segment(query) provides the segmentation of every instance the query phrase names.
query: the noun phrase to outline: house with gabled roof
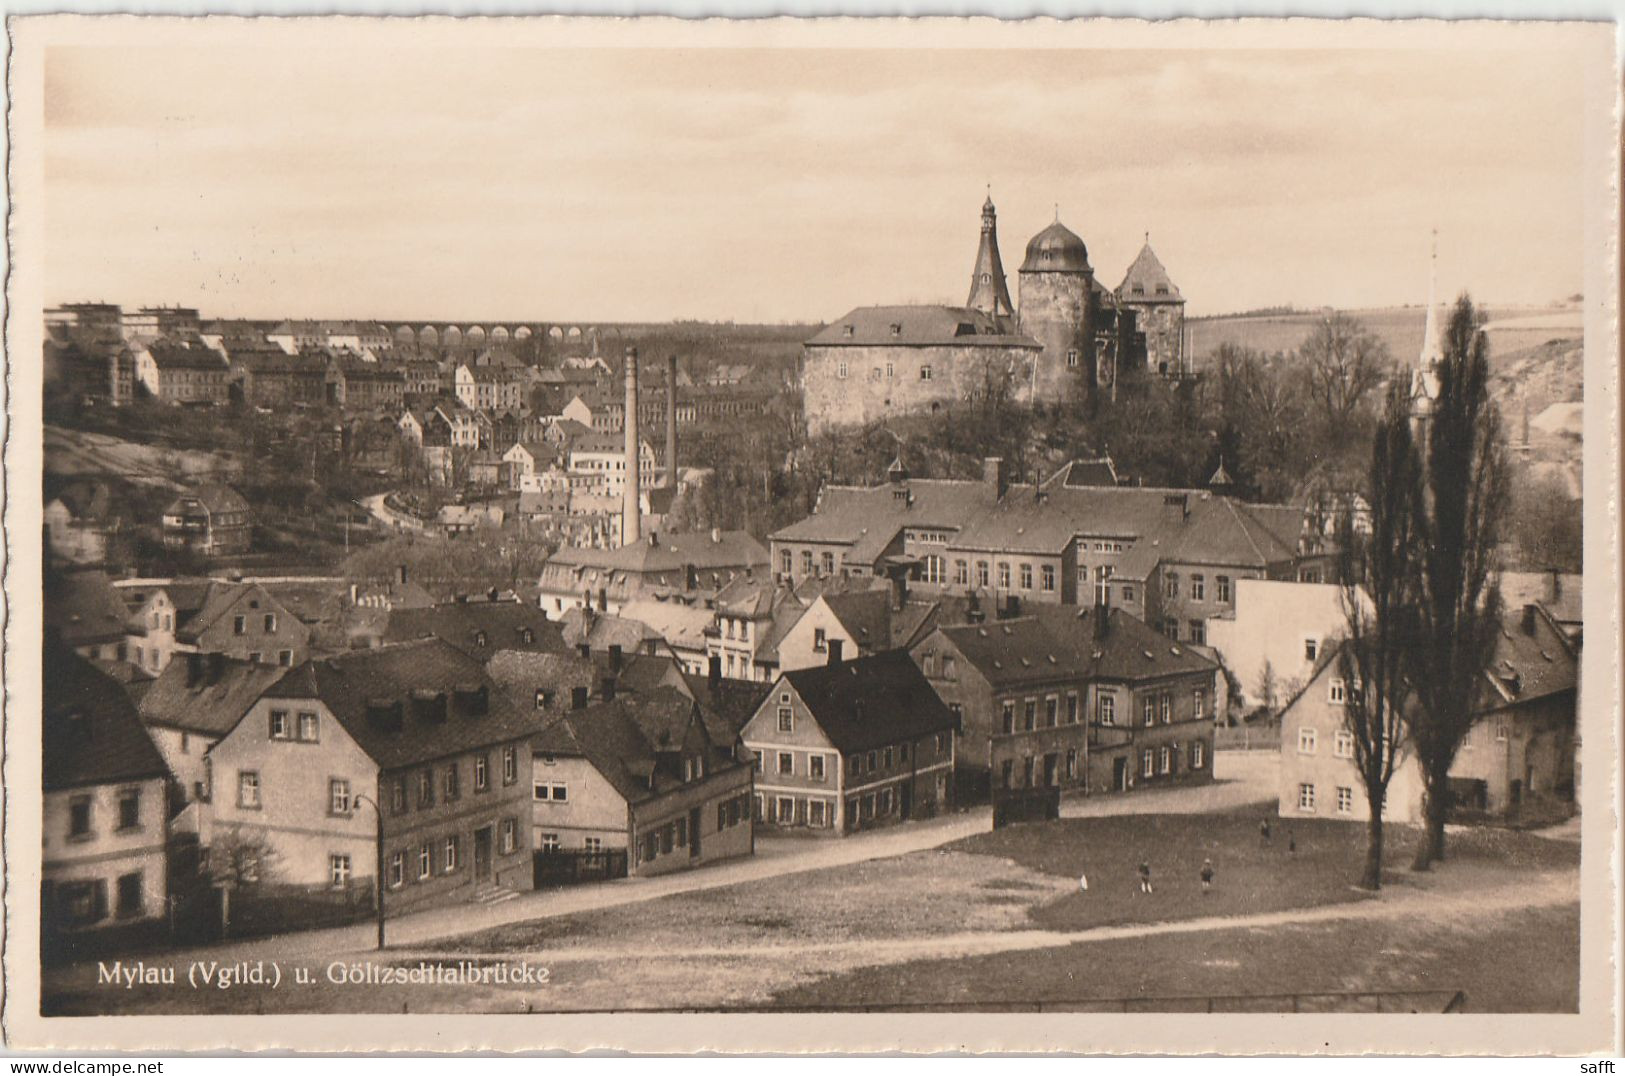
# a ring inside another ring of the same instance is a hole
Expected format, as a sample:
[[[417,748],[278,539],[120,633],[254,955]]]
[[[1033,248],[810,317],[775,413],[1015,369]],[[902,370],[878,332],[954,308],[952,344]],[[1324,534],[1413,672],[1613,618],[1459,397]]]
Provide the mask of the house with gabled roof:
[[[224,654],[237,659],[291,667],[305,660],[309,650],[311,629],[258,583],[210,580],[203,594],[201,606],[191,616],[177,622],[174,650]]]
[[[174,779],[172,802],[176,810],[188,803],[207,801],[211,796],[208,751],[225,736],[253,703],[288,671],[284,667],[230,658],[220,653],[187,653],[178,661],[170,662],[145,690],[138,704],[139,715]]]
[[[106,573],[97,569],[58,572],[50,571],[44,576],[43,609],[46,628],[73,651],[86,658],[123,661],[129,653],[130,633],[127,610]]]
[[[825,665],[782,673],[740,734],[756,768],[755,813],[759,824],[782,829],[800,828],[836,835],[936,814],[954,804],[955,718],[905,651],[897,650],[846,661],[836,640]]]
[[[754,830],[750,809],[751,767],[736,758],[730,744],[716,742],[694,699],[672,686],[648,692],[627,693],[594,703],[579,700],[533,738],[533,832],[539,875],[564,873],[548,868],[569,858],[593,860],[616,854],[624,857],[624,872],[639,876],[655,875],[749,854],[754,851]]]
[[[166,913],[168,817],[165,793],[170,774],[123,688],[49,633],[43,655],[41,867],[42,954],[50,961],[76,956],[86,935],[160,930]]]
[[[383,863],[386,913],[472,901],[501,891],[531,889],[533,872],[523,826],[528,819],[529,740],[538,727],[533,715],[514,710],[477,661],[441,639],[429,638],[302,663],[262,694],[210,753],[214,787],[205,842],[240,837],[263,842],[273,853],[263,868],[262,898],[272,901],[290,890],[346,907],[371,905],[378,863]]]
[[[432,636],[443,640],[482,663],[501,650],[559,652],[566,648],[560,626],[534,605],[516,600],[497,600],[482,597],[440,603],[427,607],[392,609],[382,638],[385,643],[402,642]]]
[[[1560,623],[1541,605],[1532,603],[1505,612],[1490,666],[1484,672],[1475,696],[1476,718],[1448,772],[1456,810],[1512,820],[1531,807],[1564,809],[1574,802],[1579,668],[1578,651]],[[1355,742],[1345,726],[1345,707],[1359,685],[1348,683],[1341,658],[1345,640],[1326,647],[1310,678],[1283,709],[1278,809],[1283,817],[1326,817],[1357,821],[1367,820],[1370,811],[1354,760]],[[1424,818],[1421,801],[1424,786],[1413,753],[1405,747],[1387,792],[1384,815],[1390,821],[1419,822]]]
[[[895,649],[907,649],[933,629],[940,609],[937,602],[908,600],[902,591],[886,587],[819,594],[784,634],[777,646],[778,666],[783,672],[825,664],[831,640],[841,640],[847,657],[859,657]]]
[[[206,482],[193,491],[178,497],[165,508],[161,520],[163,542],[166,548],[184,548],[206,556],[222,556],[247,552],[251,545],[252,515],[247,501],[230,486],[217,482]]]

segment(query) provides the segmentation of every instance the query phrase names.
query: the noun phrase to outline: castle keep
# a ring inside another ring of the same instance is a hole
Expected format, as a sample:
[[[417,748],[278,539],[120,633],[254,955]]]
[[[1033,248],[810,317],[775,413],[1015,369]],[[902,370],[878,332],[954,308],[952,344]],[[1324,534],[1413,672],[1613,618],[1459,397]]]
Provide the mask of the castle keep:
[[[995,207],[989,197],[982,208],[980,240],[966,305],[861,306],[831,323],[804,345],[802,384],[809,432],[876,421],[896,414],[942,411],[997,389],[1023,404],[1076,401],[1092,407],[1109,398],[1120,366],[1174,373],[1182,368],[1183,299],[1147,242],[1116,292],[1097,282],[1084,241],[1058,219],[1029,240],[1018,275],[1019,305],[1012,303],[997,242]]]

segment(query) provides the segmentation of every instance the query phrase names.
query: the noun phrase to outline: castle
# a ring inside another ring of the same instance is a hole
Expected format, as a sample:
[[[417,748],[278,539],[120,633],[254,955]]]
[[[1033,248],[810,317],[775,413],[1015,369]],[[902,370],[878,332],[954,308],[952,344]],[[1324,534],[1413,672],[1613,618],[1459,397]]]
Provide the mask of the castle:
[[[869,423],[904,413],[939,412],[998,388],[1020,403],[1077,401],[1093,408],[1113,396],[1118,369],[1133,367],[1179,377],[1185,370],[1183,341],[1184,299],[1147,242],[1114,292],[1096,280],[1084,241],[1057,219],[1028,242],[1019,272],[1019,306],[1012,303],[998,247],[995,208],[990,196],[982,206],[980,240],[966,305],[861,306],[833,322],[804,344],[802,374],[805,414],[810,434],[845,425]]]

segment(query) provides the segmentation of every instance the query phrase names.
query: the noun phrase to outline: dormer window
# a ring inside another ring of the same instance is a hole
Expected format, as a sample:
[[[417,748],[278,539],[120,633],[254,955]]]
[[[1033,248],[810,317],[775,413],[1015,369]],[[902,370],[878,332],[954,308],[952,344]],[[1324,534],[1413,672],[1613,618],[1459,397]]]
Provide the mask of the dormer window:
[[[488,637],[486,632],[482,630],[475,633],[474,640],[476,646],[482,648],[488,645]]]
[[[1166,295],[1170,294],[1169,288],[1165,285],[1159,284],[1156,289],[1156,294],[1161,295]]]
[[[842,335],[845,337],[850,338],[855,335],[855,327],[849,324],[842,327]]]
[[[1131,287],[1131,293],[1135,295],[1144,295],[1145,293],[1144,285],[1140,283],[1134,283]]]
[[[890,327],[890,333],[892,337],[900,337],[902,327],[900,323],[891,323]]]

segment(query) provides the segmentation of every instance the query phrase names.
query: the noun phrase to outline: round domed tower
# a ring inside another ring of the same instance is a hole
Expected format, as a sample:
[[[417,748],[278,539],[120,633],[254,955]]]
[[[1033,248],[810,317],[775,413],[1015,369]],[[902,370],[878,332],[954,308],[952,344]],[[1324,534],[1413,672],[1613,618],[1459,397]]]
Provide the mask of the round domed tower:
[[[1057,219],[1037,234],[1028,242],[1019,274],[1019,330],[1041,342],[1043,350],[1036,362],[1033,383],[1034,400],[1052,403],[1086,394],[1092,405],[1096,380],[1094,354],[1095,294],[1093,273],[1084,241]]]

